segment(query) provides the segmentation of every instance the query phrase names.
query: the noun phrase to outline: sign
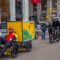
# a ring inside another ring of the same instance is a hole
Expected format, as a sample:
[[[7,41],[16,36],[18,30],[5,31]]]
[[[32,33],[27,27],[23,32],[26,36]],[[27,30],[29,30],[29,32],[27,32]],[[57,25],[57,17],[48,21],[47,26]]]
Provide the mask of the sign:
[[[32,0],[30,1],[34,4],[37,4],[41,2],[41,0]]]

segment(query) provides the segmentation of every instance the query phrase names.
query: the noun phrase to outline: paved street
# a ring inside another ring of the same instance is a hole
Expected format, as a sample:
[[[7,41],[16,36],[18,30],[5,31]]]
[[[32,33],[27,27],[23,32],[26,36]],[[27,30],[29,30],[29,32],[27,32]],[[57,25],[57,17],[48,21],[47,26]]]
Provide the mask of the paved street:
[[[59,43],[49,44],[48,40],[43,41],[45,40],[41,41],[43,40],[36,40],[34,41],[33,42],[33,48],[31,52],[24,52],[20,53],[18,57],[14,59],[10,58],[0,59],[3,60],[60,60],[60,41]]]

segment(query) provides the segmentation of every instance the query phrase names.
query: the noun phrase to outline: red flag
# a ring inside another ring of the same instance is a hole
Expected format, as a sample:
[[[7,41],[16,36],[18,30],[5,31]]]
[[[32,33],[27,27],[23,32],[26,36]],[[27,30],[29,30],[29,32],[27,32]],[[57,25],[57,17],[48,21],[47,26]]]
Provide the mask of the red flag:
[[[37,4],[41,2],[41,0],[32,0],[30,1],[34,4]]]

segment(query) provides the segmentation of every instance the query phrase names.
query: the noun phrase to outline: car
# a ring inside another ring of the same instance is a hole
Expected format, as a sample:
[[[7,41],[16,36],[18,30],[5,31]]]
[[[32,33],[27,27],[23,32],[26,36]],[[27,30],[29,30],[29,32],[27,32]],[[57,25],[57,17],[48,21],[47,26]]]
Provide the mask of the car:
[[[2,22],[1,24],[0,22],[0,36],[5,37],[7,32],[7,26],[6,22]]]

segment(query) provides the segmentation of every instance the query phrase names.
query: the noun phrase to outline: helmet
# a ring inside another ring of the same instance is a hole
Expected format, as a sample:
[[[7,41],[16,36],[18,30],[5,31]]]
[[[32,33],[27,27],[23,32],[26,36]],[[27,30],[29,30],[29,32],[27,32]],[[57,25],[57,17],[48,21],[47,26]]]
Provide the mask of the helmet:
[[[8,30],[13,30],[15,29],[11,27],[10,26]]]

